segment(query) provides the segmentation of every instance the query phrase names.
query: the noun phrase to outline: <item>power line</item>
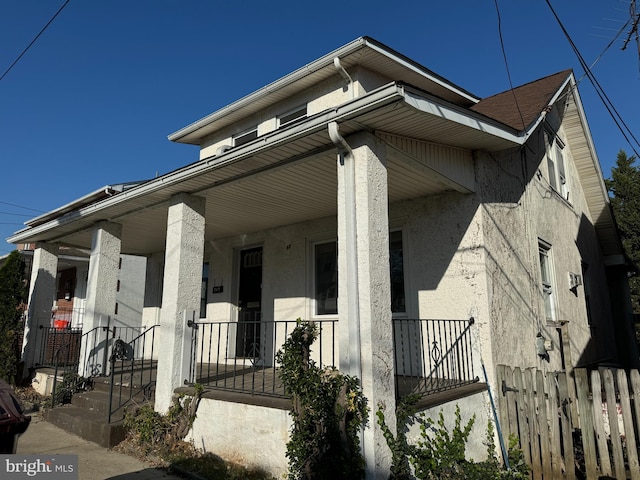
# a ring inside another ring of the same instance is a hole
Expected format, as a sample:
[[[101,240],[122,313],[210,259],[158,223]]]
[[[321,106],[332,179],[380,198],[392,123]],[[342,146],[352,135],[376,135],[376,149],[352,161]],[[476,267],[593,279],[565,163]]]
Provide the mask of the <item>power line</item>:
[[[0,212],[0,215],[7,215],[18,216],[29,217],[32,215],[27,214],[23,214],[7,212]]]
[[[69,2],[71,0],[66,0],[65,2],[47,23],[34,38],[20,54],[8,68],[0,77],[0,81],[5,77],[31,47],[45,31],[58,15],[65,7]]]
[[[594,67],[604,54],[613,44],[618,38],[630,22],[630,18],[622,27],[617,33],[613,39],[612,38],[610,42],[598,56],[592,64],[591,63],[590,69],[593,69]],[[584,74],[577,82],[578,84],[584,78]]]
[[[32,211],[39,213],[45,213],[44,211],[23,206],[15,204],[2,201],[0,201],[0,205],[1,204],[14,207]]]
[[[523,116],[519,106],[518,101],[514,89],[511,77],[505,49],[504,44],[502,33],[501,24],[501,17],[498,4],[498,0],[494,0],[495,5],[497,14],[498,22],[498,30],[501,48],[505,65],[506,70],[509,83],[511,91],[513,95],[516,107],[518,111],[522,124],[522,129],[526,128]]]
[[[584,59],[551,4],[549,0],[545,0],[576,56],[586,75],[606,109],[621,133],[633,151],[636,157],[640,157],[637,150],[631,142],[629,136],[635,141],[636,145],[640,146],[640,144],[624,121],[619,113],[615,108],[613,104],[606,94],[593,73],[586,63]]]

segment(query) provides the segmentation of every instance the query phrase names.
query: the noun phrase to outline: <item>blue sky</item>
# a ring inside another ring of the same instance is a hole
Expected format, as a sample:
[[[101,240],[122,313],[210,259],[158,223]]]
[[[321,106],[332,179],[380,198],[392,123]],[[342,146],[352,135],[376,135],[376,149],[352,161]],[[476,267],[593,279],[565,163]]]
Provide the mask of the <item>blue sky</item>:
[[[0,256],[14,248],[3,240],[20,229],[24,220],[67,203],[105,185],[151,178],[197,160],[197,147],[168,142],[167,135],[360,36],[369,35],[480,97],[488,96],[510,88],[499,39],[495,0],[351,2],[254,1],[220,2],[197,0],[72,0],[26,54],[0,82],[0,158],[3,182],[0,191]],[[572,67],[579,80],[584,72],[544,0],[498,0],[505,50],[514,86]],[[629,18],[628,0],[550,0],[588,65],[593,63]],[[624,33],[593,66],[595,76],[635,136],[640,137],[640,112],[638,48],[634,41],[622,52]],[[61,0],[0,0],[0,76],[65,1]],[[632,152],[585,77],[579,88],[604,175],[608,176],[619,148]]]

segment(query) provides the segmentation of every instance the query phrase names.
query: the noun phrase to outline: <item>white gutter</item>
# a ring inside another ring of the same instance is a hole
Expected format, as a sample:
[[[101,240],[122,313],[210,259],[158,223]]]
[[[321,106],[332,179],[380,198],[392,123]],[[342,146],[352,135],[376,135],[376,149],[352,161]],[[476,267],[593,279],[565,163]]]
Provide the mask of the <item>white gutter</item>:
[[[275,81],[248,95],[169,135],[168,140],[178,142],[183,138],[234,112],[246,107],[260,99],[270,94],[295,83],[313,73],[334,65],[334,58],[343,58],[363,48],[367,47],[409,70],[473,103],[478,103],[480,99],[438,76],[434,73],[422,66],[369,37],[361,37],[353,41]]]
[[[403,86],[403,96],[406,103],[419,111],[457,123],[516,144],[521,145],[526,141],[528,134],[519,134],[514,130],[499,122],[491,119],[483,115],[444,101],[421,91],[407,86]]]
[[[132,199],[136,199],[198,176],[225,165],[236,162],[266,150],[325,129],[330,122],[342,122],[395,102],[404,102],[420,111],[449,120],[497,137],[519,146],[527,139],[505,130],[505,126],[481,115],[401,84],[391,83],[346,103],[311,117],[300,123],[283,130],[277,130],[246,144],[228,151],[219,156],[212,156],[122,192],[98,202],[64,214],[45,223],[21,230],[6,240],[11,243],[19,243],[27,241],[31,236],[39,234],[53,228],[71,223]],[[56,212],[60,212],[72,205],[79,205],[79,200],[39,217],[41,219],[52,216]],[[101,189],[93,193],[105,191]],[[36,223],[30,220],[29,224]]]
[[[382,45],[375,42],[368,42],[367,45],[372,49],[382,54],[391,58],[406,68],[426,77],[431,81],[451,91],[473,103],[478,103],[481,99],[463,90],[457,86],[444,80],[443,78],[438,76],[424,67],[422,67],[401,54],[391,52]]]
[[[328,66],[332,65],[335,57],[341,57],[349,54],[365,46],[367,42],[363,36],[314,61],[246,96],[175,132],[168,135],[168,139],[175,142],[188,135],[233,112],[245,107],[263,97],[298,81],[312,73]]]
[[[111,186],[107,185],[96,190],[58,208],[26,221],[25,225],[31,226],[45,221],[50,217],[55,217],[59,216],[67,211],[71,211],[75,209],[80,205],[96,201],[105,195],[112,195],[116,193]]]

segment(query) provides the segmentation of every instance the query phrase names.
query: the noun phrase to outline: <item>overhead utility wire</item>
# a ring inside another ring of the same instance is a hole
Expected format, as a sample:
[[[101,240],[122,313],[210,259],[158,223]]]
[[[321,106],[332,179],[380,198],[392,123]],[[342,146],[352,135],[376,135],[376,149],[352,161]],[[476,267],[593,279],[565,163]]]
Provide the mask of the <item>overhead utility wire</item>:
[[[0,77],[0,82],[6,76],[30,48],[38,39],[44,32],[69,2],[71,0],[66,0],[65,2],[47,23],[34,38],[20,54],[8,68]]]
[[[23,206],[15,204],[2,201],[0,201],[0,204],[6,205],[10,206],[27,210],[29,210],[40,213],[45,213],[44,211],[35,209],[28,207]]]
[[[617,33],[613,39],[610,42],[598,56],[592,64],[591,63],[590,69],[593,69],[594,67],[606,52],[613,44],[618,38],[627,26],[630,23],[631,19],[628,19],[627,21]],[[586,74],[586,73],[577,81],[578,85],[584,78]]]
[[[593,87],[616,125],[627,142],[632,149],[636,157],[640,157],[636,149],[628,137],[632,137],[635,142],[639,147],[640,144],[615,108],[583,58],[551,4],[549,0],[545,0],[573,50]]]
[[[516,95],[514,89],[511,77],[505,49],[504,44],[501,27],[501,17],[498,4],[498,0],[494,0],[495,5],[497,14],[498,22],[498,30],[501,47],[508,79],[511,91],[513,95],[516,107],[518,111],[522,124],[522,128],[525,129],[526,127],[522,113],[520,109]]]
[[[32,215],[27,214],[14,213],[6,212],[0,212],[0,215],[6,215],[17,216],[21,216],[28,217]]]

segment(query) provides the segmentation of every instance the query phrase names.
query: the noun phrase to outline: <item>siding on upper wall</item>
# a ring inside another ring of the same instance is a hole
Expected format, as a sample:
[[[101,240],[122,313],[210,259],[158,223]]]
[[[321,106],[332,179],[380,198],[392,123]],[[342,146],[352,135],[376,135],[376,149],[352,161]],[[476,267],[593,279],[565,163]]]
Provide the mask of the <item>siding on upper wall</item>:
[[[337,71],[335,76],[318,84],[310,86],[304,93],[290,97],[274,105],[219,131],[213,133],[205,138],[202,143],[200,153],[200,160],[216,154],[216,150],[222,145],[232,145],[232,136],[251,128],[257,125],[259,137],[278,129],[277,117],[293,109],[306,104],[308,117],[345,103],[352,99],[350,90],[344,80]],[[354,97],[361,96],[391,81],[380,74],[361,68],[357,68],[349,72],[353,81]]]
[[[411,138],[394,135],[383,132],[376,132],[377,136],[386,142],[402,151],[407,155],[419,161],[433,170],[470,191],[475,191],[475,177],[473,153],[471,151],[423,141],[416,140]]]

